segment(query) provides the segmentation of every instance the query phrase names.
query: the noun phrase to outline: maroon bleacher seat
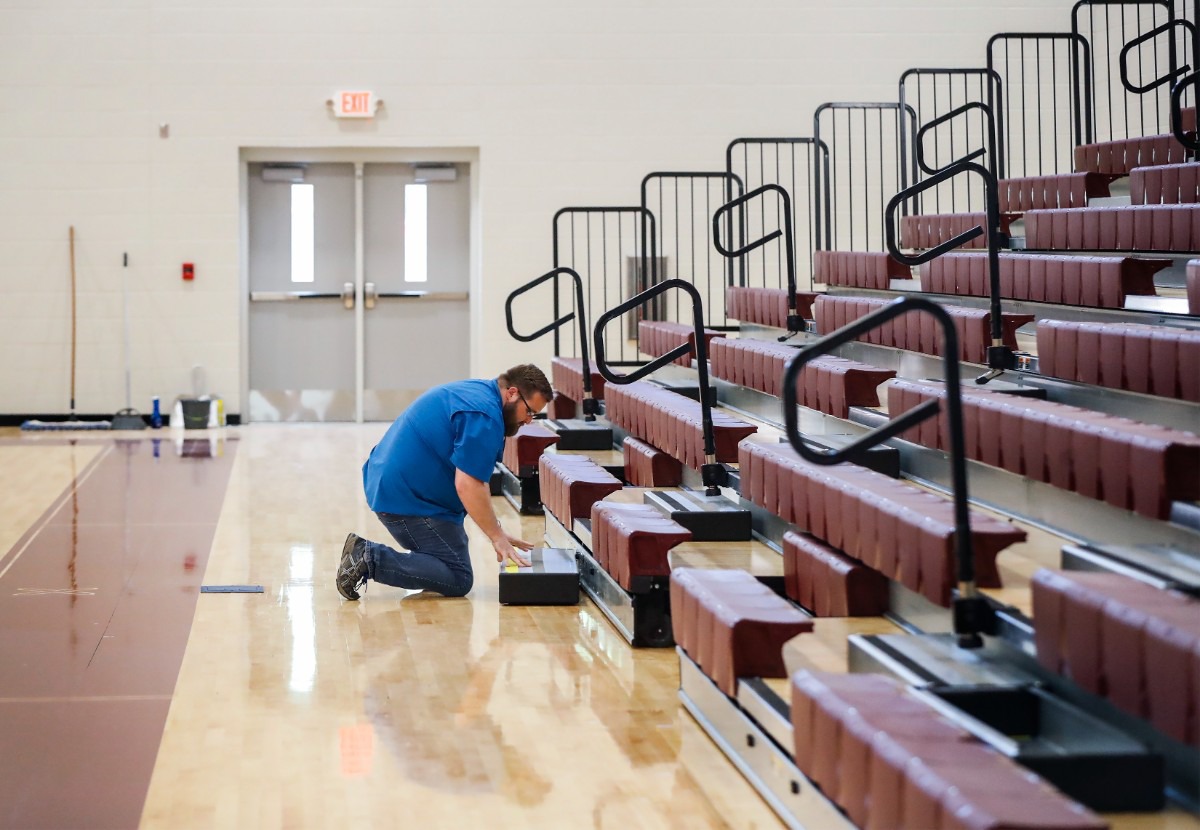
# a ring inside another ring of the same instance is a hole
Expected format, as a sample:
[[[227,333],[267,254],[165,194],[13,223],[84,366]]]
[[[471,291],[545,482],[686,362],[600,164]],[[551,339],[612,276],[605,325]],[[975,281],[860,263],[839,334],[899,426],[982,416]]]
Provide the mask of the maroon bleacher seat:
[[[810,361],[797,377],[797,400],[801,405],[842,418],[848,417],[850,406],[879,406],[877,386],[895,375],[894,371],[881,369],[848,359],[826,356]],[[782,380],[786,364],[799,352],[795,347],[772,341],[748,339],[722,339],[713,342],[710,362],[713,376],[778,397],[782,395]]]
[[[1128,175],[1136,167],[1167,165],[1189,161],[1189,151],[1171,134],[1159,134],[1076,146],[1074,153],[1074,171],[1079,172],[1093,172],[1115,177]]]
[[[582,359],[575,358],[553,357],[551,365],[552,385],[556,391],[560,392],[572,401],[577,403],[584,400]],[[604,400],[605,382],[603,377],[593,366],[591,373],[592,397],[596,400]],[[556,417],[573,417],[568,415],[562,415]]]
[[[613,385],[608,388],[606,415],[613,425],[667,453],[697,471],[705,462],[701,404],[685,396],[647,382],[639,381],[624,385]],[[738,442],[757,431],[757,427],[739,420],[719,410],[712,410],[712,421],[717,462],[731,462],[736,460]]]
[[[819,251],[814,251],[814,282],[840,286],[885,290],[889,288],[891,279],[912,279],[911,269],[894,259],[890,254],[873,252]]]
[[[692,538],[692,533],[650,505],[596,502],[591,509],[593,558],[627,591],[635,590],[635,579],[641,577],[667,577],[671,573],[667,555],[673,547]]]
[[[976,227],[986,227],[986,213],[954,213],[952,214],[930,214],[902,217],[900,228],[900,247],[912,250],[928,249],[951,239]],[[960,247],[965,248],[987,248],[987,234],[981,234]],[[1002,215],[999,219],[999,227],[1001,234],[1008,235],[1012,216]]]
[[[1038,368],[1041,375],[1200,403],[1200,330],[1126,323],[1108,323],[1041,320],[1037,327]]]
[[[1086,691],[1105,698],[1128,713],[1150,721],[1162,733],[1182,743],[1200,747],[1200,601],[1177,592],[1160,589],[1120,574],[1099,572],[1061,572],[1045,569],[1037,571],[1032,582],[1035,637],[1038,661],[1049,670],[1067,677]]]
[[[506,437],[502,460],[504,465],[512,472],[520,475],[524,472],[532,473],[532,468],[537,467],[539,459],[546,448],[558,443],[560,436],[537,423],[521,425],[515,436]]]
[[[858,339],[869,343],[937,355],[941,353],[942,340],[940,327],[933,315],[919,312],[904,315],[870,331]],[[991,344],[990,313],[987,309],[969,308],[942,304],[953,319],[959,338],[958,359],[975,363],[986,363],[987,349]],[[882,299],[837,295],[823,295],[814,306],[818,333],[827,334],[882,307],[891,301]],[[1016,329],[1034,319],[1033,315],[1005,313],[1002,318],[1003,343],[1010,348],[1016,349]]]
[[[1173,501],[1192,501],[1200,498],[1200,435],[1049,401],[1015,397],[1002,393],[966,388],[962,397],[966,456],[1037,481],[1042,481],[1156,519],[1168,519]],[[900,379],[889,384],[888,412],[894,418],[930,399],[945,399],[945,386]],[[944,409],[941,417],[929,419],[901,435],[905,438],[942,451],[950,445]]]
[[[788,313],[786,289],[735,286],[726,288],[726,315],[741,322],[786,329]],[[796,314],[803,319],[811,319],[813,302],[819,294],[812,292],[796,292]]]
[[[1200,163],[1190,162],[1186,163],[1134,168],[1130,173],[1129,179],[1131,204],[1186,204],[1200,202]]]
[[[741,496],[818,538],[843,553],[947,608],[956,578],[954,563],[955,528],[952,501],[912,485],[852,464],[821,466],[806,462],[788,445],[743,441],[739,450]],[[977,583],[982,587],[1000,587],[1000,577],[995,562],[996,555],[1009,545],[1025,539],[1025,532],[1009,523],[972,510],[970,522]]]
[[[791,677],[791,711],[794,757],[797,767],[860,827],[869,830],[925,830],[929,828],[975,828],[1023,830],[1098,830],[1107,826],[1101,819],[1065,796],[1014,761],[981,742],[908,693],[899,681],[877,674],[835,674],[802,670]]]
[[[574,518],[589,518],[592,505],[622,488],[622,483],[589,457],[580,455],[543,454],[539,460],[540,489],[543,505],[568,529],[572,528]]]
[[[1149,251],[1186,252],[1200,250],[1200,205],[1187,204],[1183,205],[1144,205],[1110,206],[1034,211],[1025,214],[1026,247],[1030,249],[1041,250]]]
[[[880,616],[888,610],[888,581],[883,575],[846,556],[809,534],[787,531],[782,538],[784,564],[785,590],[789,597],[807,609],[816,617],[837,617]]]
[[[654,356],[663,355],[675,348],[687,344],[691,350],[672,362],[685,366],[690,366],[695,355],[695,330],[693,325],[673,322],[643,320],[638,323],[638,348],[642,353]],[[705,328],[704,333],[706,350],[710,347],[714,338],[724,338],[724,333]]]
[[[1010,178],[1000,180],[998,198],[1000,212],[1006,214],[1018,214],[1037,209],[1047,209],[1086,206],[1091,197],[1106,197],[1110,196],[1109,177],[1100,174],[1083,172],[1077,173]]]
[[[628,436],[624,439],[622,447],[626,480],[633,487],[678,487],[682,481],[682,463],[670,455],[632,436]]]
[[[1001,298],[1094,307],[1123,308],[1129,295],[1156,295],[1153,273],[1170,265],[1171,260],[1125,257],[1065,256],[1061,255],[1001,253],[999,257],[1000,275],[1000,294]],[[923,291],[963,296],[990,296],[989,261],[986,253],[948,253],[921,266],[921,285]]]
[[[739,677],[787,677],[781,648],[789,639],[813,629],[813,621],[808,615],[776,594],[747,571],[676,568],[670,574],[670,600],[674,638],[705,674],[727,695],[735,696]]]
[[[743,386],[777,396],[781,395],[781,385],[784,367],[798,352],[797,347],[771,340],[743,339],[726,339],[715,342],[710,361],[712,376]]]

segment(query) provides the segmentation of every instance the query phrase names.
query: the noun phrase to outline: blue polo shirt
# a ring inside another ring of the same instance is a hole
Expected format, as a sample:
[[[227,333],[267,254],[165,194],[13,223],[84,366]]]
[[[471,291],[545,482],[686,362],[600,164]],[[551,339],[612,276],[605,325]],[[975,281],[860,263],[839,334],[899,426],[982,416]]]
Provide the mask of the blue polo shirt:
[[[424,393],[395,421],[372,451],[363,468],[364,489],[368,506],[376,512],[462,521],[467,513],[454,487],[455,470],[459,469],[478,480],[487,482],[503,451],[505,432],[501,395],[495,380],[473,379],[438,386]]]

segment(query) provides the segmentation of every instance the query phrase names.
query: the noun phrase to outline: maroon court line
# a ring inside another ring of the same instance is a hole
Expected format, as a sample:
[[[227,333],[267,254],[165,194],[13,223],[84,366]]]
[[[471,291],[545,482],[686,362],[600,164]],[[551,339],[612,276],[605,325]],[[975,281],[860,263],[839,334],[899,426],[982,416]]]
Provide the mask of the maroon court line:
[[[225,442],[223,455],[213,458],[196,457],[196,442],[188,454],[178,455],[170,439],[110,439],[110,448],[81,470],[63,494],[0,561],[0,828],[135,827],[139,822],[231,470],[236,442]]]

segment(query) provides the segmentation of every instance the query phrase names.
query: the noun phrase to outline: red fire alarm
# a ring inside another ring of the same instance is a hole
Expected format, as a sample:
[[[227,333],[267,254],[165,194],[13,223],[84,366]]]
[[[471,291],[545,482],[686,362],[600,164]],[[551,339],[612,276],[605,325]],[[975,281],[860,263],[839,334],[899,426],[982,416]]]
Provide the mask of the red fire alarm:
[[[183,263],[182,268],[182,279],[186,281],[192,281],[194,278],[194,267],[193,263]]]

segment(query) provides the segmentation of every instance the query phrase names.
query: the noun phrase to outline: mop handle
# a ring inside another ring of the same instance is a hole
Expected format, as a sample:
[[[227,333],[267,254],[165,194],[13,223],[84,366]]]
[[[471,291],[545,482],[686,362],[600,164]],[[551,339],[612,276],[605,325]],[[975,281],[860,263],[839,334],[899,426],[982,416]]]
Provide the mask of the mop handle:
[[[69,229],[71,288],[71,362],[70,385],[70,411],[73,419],[75,411],[75,385],[76,363],[76,274],[75,251],[75,234],[73,224]]]

